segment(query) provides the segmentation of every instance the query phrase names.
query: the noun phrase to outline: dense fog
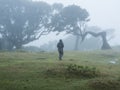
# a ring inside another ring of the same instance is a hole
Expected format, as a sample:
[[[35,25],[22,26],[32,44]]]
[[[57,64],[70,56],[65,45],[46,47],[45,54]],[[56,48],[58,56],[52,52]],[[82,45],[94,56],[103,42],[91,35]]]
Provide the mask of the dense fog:
[[[55,51],[56,49],[56,45],[60,38],[61,39],[62,39],[65,45],[65,50],[87,50],[106,49],[110,49],[114,46],[119,46],[120,30],[119,32],[120,26],[119,27],[120,19],[120,11],[118,10],[120,7],[119,5],[120,1],[116,0],[105,0],[107,1],[102,0],[98,1],[94,0],[73,0],[75,1],[67,0],[32,0],[6,0],[4,1],[0,1],[0,13],[1,11],[0,18],[0,49],[3,50],[9,50],[27,48],[31,47],[35,49],[38,48],[41,50],[50,51]]]

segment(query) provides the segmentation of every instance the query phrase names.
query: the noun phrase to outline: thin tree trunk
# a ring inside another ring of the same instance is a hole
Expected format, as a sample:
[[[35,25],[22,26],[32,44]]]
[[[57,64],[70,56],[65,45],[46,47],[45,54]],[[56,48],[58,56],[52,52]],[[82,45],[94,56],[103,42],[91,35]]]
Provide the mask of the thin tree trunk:
[[[13,46],[14,47],[12,43],[10,42],[8,42],[7,48],[9,51],[13,50]]]
[[[76,38],[74,50],[78,50],[79,43],[80,39],[80,36],[77,35]]]
[[[22,45],[18,45],[17,44],[16,49],[21,49],[22,47]]]
[[[103,50],[107,49],[111,49],[111,48],[107,41],[106,37],[106,33],[102,34],[101,36],[103,43],[102,47],[100,48]]]

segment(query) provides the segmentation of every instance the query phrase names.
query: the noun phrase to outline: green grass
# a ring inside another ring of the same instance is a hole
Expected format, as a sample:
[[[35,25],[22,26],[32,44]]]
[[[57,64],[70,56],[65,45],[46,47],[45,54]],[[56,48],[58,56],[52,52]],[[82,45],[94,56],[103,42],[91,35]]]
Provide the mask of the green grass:
[[[120,52],[111,50],[107,51],[100,51],[84,52],[80,52],[76,51],[68,52],[66,51],[64,54],[63,60],[61,61],[58,60],[58,56],[57,52],[49,52],[51,53],[43,52],[39,53],[21,52],[0,52],[0,90],[97,90],[103,90],[103,89],[107,90],[110,88],[111,84],[111,82],[108,81],[110,80],[114,81],[113,82],[112,85],[114,85],[113,83],[118,84],[120,83]],[[78,76],[76,77],[66,77],[65,69],[69,64],[74,64],[82,66],[94,67],[98,70],[100,71],[100,76],[92,78],[83,78]],[[118,60],[116,64],[114,64],[110,63],[111,60],[115,60],[116,59]],[[107,86],[106,87],[102,87],[102,89],[101,89],[98,87],[97,89],[96,86],[102,86],[103,84]],[[48,70],[55,71],[54,73],[46,73]],[[120,90],[120,88],[115,86],[112,87],[117,87],[116,88],[116,90]],[[112,88],[111,88],[111,90],[115,90]],[[106,85],[106,84],[110,84],[110,85]]]

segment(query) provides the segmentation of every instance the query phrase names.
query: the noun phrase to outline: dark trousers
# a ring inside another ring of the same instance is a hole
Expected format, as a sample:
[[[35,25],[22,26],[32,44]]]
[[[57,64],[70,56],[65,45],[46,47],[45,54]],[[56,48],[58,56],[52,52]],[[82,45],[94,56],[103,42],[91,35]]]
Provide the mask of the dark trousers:
[[[58,50],[59,54],[59,60],[62,60],[63,54],[63,50]]]

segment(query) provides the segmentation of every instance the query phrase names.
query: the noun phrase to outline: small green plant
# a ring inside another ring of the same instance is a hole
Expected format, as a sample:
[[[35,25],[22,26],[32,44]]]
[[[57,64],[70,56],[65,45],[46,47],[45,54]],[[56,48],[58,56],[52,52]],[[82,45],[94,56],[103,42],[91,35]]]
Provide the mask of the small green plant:
[[[120,82],[118,80],[110,79],[104,79],[98,78],[100,79],[90,80],[89,82],[89,86],[94,90],[120,90]]]
[[[89,78],[95,77],[99,75],[99,71],[94,67],[93,68],[86,66],[82,66],[74,64],[70,64],[69,66],[68,64],[66,71],[67,69],[67,72],[69,75],[80,76],[84,77]]]
[[[120,81],[120,75],[118,78],[118,81]]]
[[[64,68],[60,67],[61,68],[50,68],[45,71],[45,75],[49,77],[63,77],[67,74],[64,73],[66,72]]]

